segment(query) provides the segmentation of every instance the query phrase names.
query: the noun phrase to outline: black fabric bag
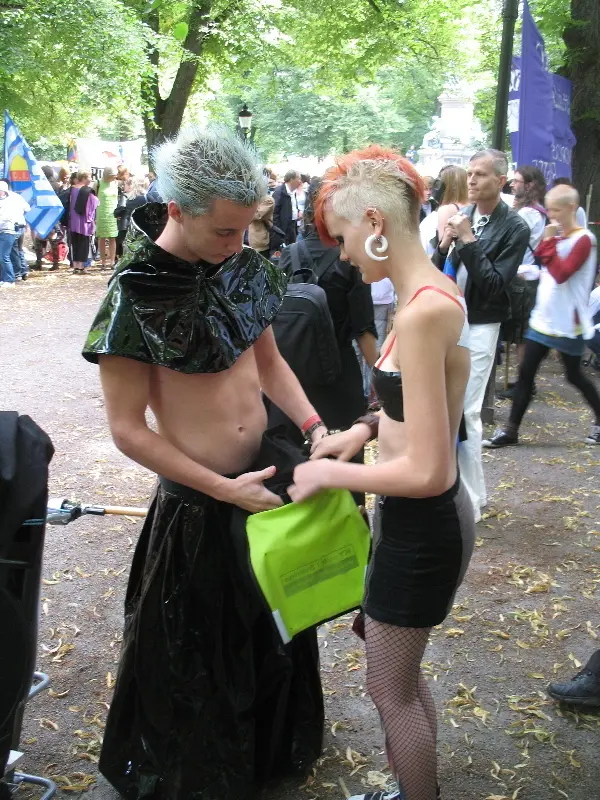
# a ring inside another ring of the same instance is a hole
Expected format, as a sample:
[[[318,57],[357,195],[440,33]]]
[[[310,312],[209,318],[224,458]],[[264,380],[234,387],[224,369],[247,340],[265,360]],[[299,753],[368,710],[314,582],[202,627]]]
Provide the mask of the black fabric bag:
[[[290,246],[292,265],[292,275],[279,312],[273,323],[273,329],[280,352],[296,375],[302,386],[328,385],[335,381],[341,373],[341,359],[336,335],[325,291],[318,285],[320,281],[337,260],[339,253],[336,248],[326,255],[318,265],[314,263],[306,246],[302,240]],[[308,266],[304,267],[301,260],[303,255]]]
[[[32,682],[35,664],[39,611],[39,601],[47,504],[48,467],[54,452],[50,439],[31,418],[11,411],[1,411],[0,419],[0,780],[4,775],[10,749],[18,749],[22,717]],[[39,520],[37,525],[23,525],[29,519]],[[0,781],[0,797],[3,785]]]
[[[69,188],[64,188],[59,191],[58,196],[65,210],[68,215],[70,207],[71,191],[71,187],[67,187]]]
[[[74,206],[74,211],[82,216],[86,213],[87,203],[90,195],[94,193],[93,189],[88,186],[82,186],[79,190]]]

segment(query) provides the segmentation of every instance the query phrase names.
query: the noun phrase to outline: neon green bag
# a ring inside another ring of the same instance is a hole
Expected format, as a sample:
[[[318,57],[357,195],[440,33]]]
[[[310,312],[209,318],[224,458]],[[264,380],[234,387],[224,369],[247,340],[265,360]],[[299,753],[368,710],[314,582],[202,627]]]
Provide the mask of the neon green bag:
[[[354,609],[362,603],[365,576],[370,544],[369,529],[349,492],[345,490],[326,490],[299,504],[294,503],[272,510],[251,515],[246,522],[251,564],[258,583],[269,606],[284,643],[289,642],[295,634]]]

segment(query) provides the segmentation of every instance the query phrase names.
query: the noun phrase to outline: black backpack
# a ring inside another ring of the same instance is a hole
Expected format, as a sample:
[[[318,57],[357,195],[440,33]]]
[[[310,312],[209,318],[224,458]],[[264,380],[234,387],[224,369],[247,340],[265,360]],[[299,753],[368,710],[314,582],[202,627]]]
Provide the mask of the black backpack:
[[[341,374],[341,362],[338,343],[325,292],[318,283],[339,258],[339,250],[335,248],[324,256],[319,264],[315,265],[306,246],[302,240],[289,247],[292,263],[292,272],[282,305],[273,323],[274,333],[280,352],[294,372],[303,387],[332,384]],[[303,268],[301,255],[309,266]]]

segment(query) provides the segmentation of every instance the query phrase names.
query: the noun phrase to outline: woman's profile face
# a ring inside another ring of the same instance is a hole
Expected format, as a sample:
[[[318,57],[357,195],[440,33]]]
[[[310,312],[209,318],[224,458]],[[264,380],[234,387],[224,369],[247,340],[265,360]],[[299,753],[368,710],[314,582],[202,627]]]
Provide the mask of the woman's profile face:
[[[349,221],[339,216],[331,210],[326,210],[324,216],[328,231],[332,238],[336,239],[340,247],[340,260],[348,261],[355,265],[361,273],[364,282],[370,284],[389,276],[385,266],[386,262],[375,261],[366,254],[365,243],[368,237],[374,233],[371,220],[365,215],[359,225],[354,225]],[[373,247],[373,252],[377,251],[377,242]]]

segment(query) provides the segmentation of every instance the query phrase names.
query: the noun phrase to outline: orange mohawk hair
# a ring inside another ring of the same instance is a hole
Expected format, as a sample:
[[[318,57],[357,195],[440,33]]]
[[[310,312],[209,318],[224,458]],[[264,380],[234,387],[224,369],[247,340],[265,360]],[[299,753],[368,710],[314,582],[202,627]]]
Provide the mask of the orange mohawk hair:
[[[325,244],[332,245],[339,244],[329,234],[325,221],[325,213],[328,203],[345,182],[344,180],[361,161],[380,161],[393,162],[398,169],[398,179],[403,181],[410,189],[413,196],[413,204],[416,208],[422,203],[425,195],[425,183],[411,162],[391,149],[376,145],[371,145],[365,149],[353,151],[336,159],[336,163],[325,172],[322,185],[315,200],[314,207],[314,215],[315,225],[320,238]]]

